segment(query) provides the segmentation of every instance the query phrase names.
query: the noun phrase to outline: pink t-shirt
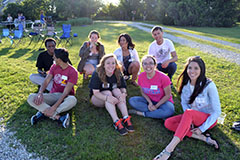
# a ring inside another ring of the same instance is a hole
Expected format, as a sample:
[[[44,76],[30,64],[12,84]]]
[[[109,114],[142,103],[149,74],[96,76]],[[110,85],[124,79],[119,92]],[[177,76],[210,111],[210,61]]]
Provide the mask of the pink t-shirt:
[[[64,89],[68,82],[70,82],[74,84],[74,86],[77,82],[78,78],[78,73],[76,69],[70,65],[65,69],[62,69],[59,65],[53,64],[50,69],[49,75],[50,74],[54,75],[53,76],[53,86],[50,92],[51,93],[59,92],[62,93],[64,92]],[[74,89],[73,87],[70,93],[68,94],[73,95],[75,94]]]
[[[142,72],[139,76],[138,79],[138,83],[140,87],[141,87],[143,91],[152,101],[159,102],[165,95],[164,88],[170,85],[171,83],[171,82],[168,76],[167,76],[163,73],[159,71],[154,71],[156,72],[153,78],[149,79],[148,80],[146,72]],[[172,96],[167,100],[173,103],[174,103],[172,97]]]

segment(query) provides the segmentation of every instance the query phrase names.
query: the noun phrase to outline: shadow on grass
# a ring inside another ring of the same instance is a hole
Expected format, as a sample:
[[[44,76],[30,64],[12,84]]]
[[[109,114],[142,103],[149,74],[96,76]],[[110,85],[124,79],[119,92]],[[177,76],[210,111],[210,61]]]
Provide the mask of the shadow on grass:
[[[8,57],[11,58],[15,58],[16,59],[21,57],[28,53],[30,50],[31,49],[20,49],[14,52],[16,53]]]
[[[133,116],[132,119],[136,131],[126,136],[121,136],[116,132],[112,126],[111,119],[104,108],[96,108],[89,104],[89,102],[85,100],[86,96],[80,98],[82,91],[80,88],[77,92],[78,98],[78,104],[71,110],[71,125],[67,130],[60,127],[57,122],[48,119],[40,122],[34,126],[30,126],[30,119],[32,115],[36,113],[36,110],[30,107],[26,102],[19,107],[15,113],[10,119],[8,125],[13,131],[16,131],[16,136],[27,148],[27,152],[34,152],[39,155],[47,157],[50,159],[67,159],[71,156],[71,159],[151,159],[161,151],[170,141],[173,135],[173,133],[164,128],[162,120],[157,120],[148,118],[144,118],[137,116]],[[217,139],[221,147],[220,151],[215,151],[213,147],[207,145],[203,142],[194,139],[186,138],[180,143],[172,154],[171,159],[179,160],[180,159],[209,159],[213,160],[222,159],[240,159],[239,150],[231,140],[222,131],[218,126],[209,131],[213,138]],[[235,134],[239,133],[229,130]]]
[[[41,52],[44,52],[44,50],[40,51],[37,49],[35,51],[34,49],[31,53],[32,55],[25,60],[33,61],[36,61],[38,56]]]
[[[40,122],[33,126],[30,125],[30,117],[37,112],[37,111],[29,106],[26,102],[20,105],[16,111],[9,120],[8,127],[17,132],[16,133],[16,137],[26,146],[29,152],[34,152],[42,156],[48,157],[50,159],[73,159],[134,159],[136,160],[151,159],[161,151],[170,141],[174,134],[174,133],[167,130],[163,125],[164,121],[162,120],[151,119],[133,115],[132,120],[135,129],[135,133],[130,133],[126,136],[120,136],[113,128],[111,119],[105,108],[97,108],[90,104],[89,99],[88,79],[80,82],[76,91],[76,95],[78,102],[76,106],[70,111],[71,115],[71,124],[68,129],[64,129],[55,121],[48,119]],[[170,159],[209,159],[213,160],[222,159],[240,159],[239,150],[232,140],[223,133],[222,130],[235,134],[239,134],[221,125],[218,126],[209,131],[213,138],[217,139],[222,149],[217,153],[212,146],[208,146],[204,142],[188,138],[184,138],[184,141],[180,143],[172,155]],[[140,95],[139,88],[128,85],[128,98],[136,95]]]
[[[9,52],[11,48],[4,48],[0,50],[0,56],[7,55],[9,53],[11,52]]]

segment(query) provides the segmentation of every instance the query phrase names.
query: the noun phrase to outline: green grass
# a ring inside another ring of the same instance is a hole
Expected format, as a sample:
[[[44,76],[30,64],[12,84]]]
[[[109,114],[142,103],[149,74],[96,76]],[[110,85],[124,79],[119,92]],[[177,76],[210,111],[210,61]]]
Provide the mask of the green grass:
[[[186,35],[172,31],[166,30],[164,32],[168,33],[177,37],[180,37],[193,41],[203,44],[214,46],[214,47],[223,49],[231,51],[236,53],[240,53],[240,49],[238,49],[234,47],[226,45],[221,44],[219,43],[206,40],[202,40],[202,39]],[[186,32],[190,32],[185,30],[172,27],[168,27],[170,28],[183,31]],[[143,27],[151,28],[153,27],[145,26]],[[197,33],[192,33],[195,34],[200,35]]]
[[[173,26],[163,25],[162,26],[177,30],[186,32],[203,36],[205,36],[221,40],[230,42],[239,44],[240,42],[240,25],[238,22],[237,25],[234,27],[229,28],[227,27],[182,27],[182,26],[177,27]],[[153,24],[159,25],[159,23],[157,22],[149,22]]]
[[[163,120],[158,120],[136,116],[132,116],[132,121],[136,130],[135,132],[126,136],[120,136],[113,128],[111,119],[106,110],[93,107],[89,102],[89,96],[88,81],[82,79],[80,74],[77,86],[75,86],[78,102],[71,112],[71,126],[67,129],[62,129],[56,122],[49,120],[41,122],[34,126],[30,126],[30,119],[32,115],[36,113],[36,110],[29,106],[26,101],[29,94],[37,91],[37,87],[30,82],[29,77],[30,74],[36,72],[35,62],[37,57],[40,43],[27,46],[29,40],[25,40],[28,42],[17,48],[7,48],[8,44],[0,45],[0,107],[0,117],[4,117],[4,123],[8,123],[8,127],[15,131],[17,137],[27,148],[28,152],[34,152],[52,159],[112,159],[120,159],[139,160],[151,159],[161,151],[168,144],[174,134],[167,130],[163,124]],[[227,115],[224,125],[218,125],[210,131],[211,135],[218,140],[221,146],[221,150],[217,153],[213,147],[208,146],[203,142],[187,138],[178,145],[172,156],[172,159],[209,159],[213,160],[224,159],[239,159],[240,141],[239,133],[230,129],[231,122],[240,119],[239,113],[240,93],[240,66],[227,61],[188,47],[177,44],[175,46],[179,59],[177,63],[178,67],[177,71],[173,78],[173,83],[176,84],[176,79],[182,70],[186,60],[189,56],[200,55],[206,63],[207,69],[207,76],[212,79],[217,85],[220,97],[222,109]],[[106,53],[111,53],[118,47],[117,40],[120,33],[129,33],[132,37],[140,57],[147,54],[148,47],[153,39],[149,33],[120,24],[94,23],[95,24],[83,27],[73,27],[73,33],[78,33],[79,37],[73,39],[73,46],[67,46],[73,66],[76,67],[80,59],[78,53],[81,45],[85,41],[90,30],[97,29],[101,34],[102,38],[101,40],[105,47]],[[174,98],[177,114],[181,113],[180,98],[174,89],[172,93]],[[128,97],[140,95],[139,89],[129,85],[128,88]]]

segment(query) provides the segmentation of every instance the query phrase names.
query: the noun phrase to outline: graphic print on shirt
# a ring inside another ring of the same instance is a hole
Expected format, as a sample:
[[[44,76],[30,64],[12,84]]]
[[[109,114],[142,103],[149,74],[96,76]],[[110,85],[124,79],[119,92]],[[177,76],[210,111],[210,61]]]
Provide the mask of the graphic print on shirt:
[[[61,86],[66,86],[68,78],[67,76],[59,74],[56,74],[54,77],[54,82],[57,84],[61,84]]]
[[[156,56],[157,58],[164,57],[167,55],[168,55],[169,51],[170,53],[170,48],[166,48],[162,47],[164,48],[159,49]]]
[[[102,84],[102,88],[106,88],[104,89],[110,88],[110,84],[108,83],[105,85],[103,82]]]
[[[158,88],[154,89],[148,88],[143,87],[145,88],[142,88],[143,92],[146,94],[154,95],[159,94],[160,94],[160,89]]]

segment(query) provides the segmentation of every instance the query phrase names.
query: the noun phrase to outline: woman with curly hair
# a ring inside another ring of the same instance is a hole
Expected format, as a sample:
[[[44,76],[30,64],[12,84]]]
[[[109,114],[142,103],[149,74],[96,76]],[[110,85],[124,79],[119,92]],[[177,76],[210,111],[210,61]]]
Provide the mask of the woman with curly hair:
[[[121,66],[118,62],[115,55],[111,54],[107,54],[101,59],[100,63],[97,67],[91,78],[89,85],[91,102],[94,106],[99,107],[105,107],[112,119],[114,124],[113,125],[118,132],[122,135],[126,135],[129,132],[133,132],[134,130],[132,124],[130,120],[131,118],[128,114],[126,102],[127,91],[126,90],[126,84],[123,78],[122,72],[121,70]],[[120,111],[122,115],[123,119],[120,119],[117,114],[116,109],[116,105]]]

